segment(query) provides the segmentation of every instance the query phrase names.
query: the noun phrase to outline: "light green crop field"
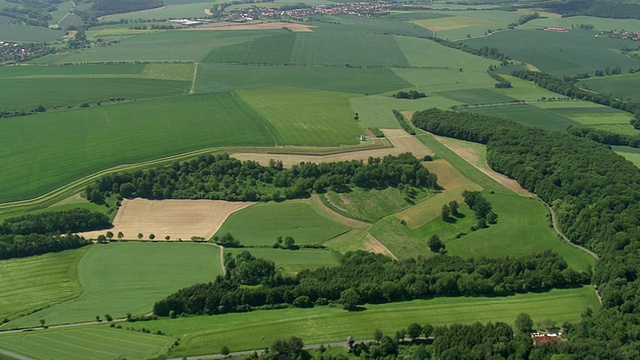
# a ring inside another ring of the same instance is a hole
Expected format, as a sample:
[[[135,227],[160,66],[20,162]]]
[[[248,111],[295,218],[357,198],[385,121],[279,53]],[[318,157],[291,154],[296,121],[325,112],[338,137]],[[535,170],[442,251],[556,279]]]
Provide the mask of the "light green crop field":
[[[8,318],[12,320],[21,315],[27,314],[44,307],[77,297],[81,291],[77,278],[76,270],[78,263],[88,248],[80,249],[23,258],[19,258],[0,261],[0,286],[3,290],[0,299],[0,319]]]
[[[274,133],[269,131],[271,125],[234,93],[219,93],[187,96],[95,107],[62,112],[54,112],[22,117],[4,119],[0,123],[0,166],[13,171],[1,173],[0,178],[3,188],[0,192],[0,202],[30,198],[40,195],[77,179],[120,164],[134,163],[216,146],[270,146],[274,144]],[[315,134],[320,138],[322,134]]]
[[[359,144],[359,134],[365,134],[361,124],[354,120],[354,113],[349,104],[349,99],[352,95],[344,93],[286,87],[263,87],[265,88],[243,89],[236,91],[246,103],[270,122],[280,138],[275,143],[279,145],[330,146]]]
[[[61,3],[57,5],[57,10],[53,12],[50,13],[53,19],[50,22],[50,24],[55,24],[59,22],[67,13],[71,11],[73,7],[73,3],[71,1],[67,1]]]
[[[622,75],[615,76],[593,77],[582,81],[578,84],[583,84],[596,91],[613,95],[619,98],[625,99],[629,99],[636,102],[640,101],[640,93],[638,90],[640,87],[640,74],[624,74]],[[640,66],[640,62],[637,63],[635,69]],[[623,68],[624,73],[629,69]]]
[[[279,203],[273,202],[259,203],[234,213],[227,219],[216,235],[220,235],[229,232],[242,244],[246,246],[270,246],[274,244],[278,236],[292,236],[298,245],[320,244],[349,230],[347,226],[324,217],[315,211],[308,201],[302,200],[293,200]]]
[[[418,90],[428,92],[439,92],[459,90],[464,89],[487,88],[494,87],[495,81],[485,72],[490,64],[482,60],[475,63],[471,63],[466,67],[462,68],[430,69],[402,68],[394,68],[393,71],[399,76],[414,85]]]
[[[503,103],[512,102],[514,99],[497,92],[487,89],[470,89],[468,90],[458,90],[443,92],[439,92],[438,95],[442,96],[461,103],[468,104],[480,104]]]
[[[96,47],[86,50],[56,54],[33,60],[32,63],[58,64],[71,63],[123,61],[199,61],[215,48],[253,40],[264,35],[260,32],[249,31],[245,32],[225,31],[197,31],[173,30],[128,37],[118,43],[102,47]]]
[[[0,335],[3,348],[25,355],[33,359],[42,360],[78,360],[91,359],[100,360],[125,359],[146,359],[155,357],[167,352],[174,339],[167,336],[148,334],[127,330],[110,328],[105,325],[76,328],[54,329],[7,335]]]
[[[351,335],[358,339],[370,339],[374,329],[378,328],[388,335],[405,328],[412,322],[442,325],[455,323],[492,322],[502,321],[512,324],[519,313],[527,312],[537,324],[549,318],[559,324],[568,321],[578,321],[585,307],[598,308],[599,303],[591,286],[576,289],[554,290],[547,293],[524,294],[506,297],[439,298],[378,305],[365,305],[366,311],[348,312],[338,307],[317,307],[310,309],[290,309],[259,311],[243,313],[159,320],[146,323],[132,323],[133,328],[146,327],[152,331],[161,330],[170,335],[183,337],[181,343],[170,352],[169,357],[178,357],[219,352],[222,346],[227,346],[233,351],[264,348],[277,339],[285,339],[295,335],[302,338],[306,344],[323,343],[342,340]]]
[[[442,11],[438,13],[450,15],[449,17],[423,20],[417,20],[416,23],[435,32],[437,37],[453,40],[466,38],[467,36],[476,37],[485,35],[488,30],[494,31],[507,28],[510,23],[516,22],[523,15],[513,12],[494,10],[489,10],[475,11],[471,10],[462,12],[456,11]]]
[[[636,148],[616,146],[612,148],[616,153],[622,156],[634,164],[638,167],[640,167],[640,150]]]
[[[505,118],[527,126],[538,127],[549,130],[564,131],[568,125],[578,125],[579,123],[558,114],[554,112],[529,105],[523,104],[518,104],[514,105],[500,105],[492,106],[467,108],[463,110],[490,116],[495,116]]]
[[[9,323],[9,327],[34,327],[40,325],[40,319],[44,319],[48,325],[95,320],[96,316],[103,318],[107,313],[116,318],[124,318],[127,313],[141,315],[150,312],[155,302],[181,288],[198,283],[213,281],[217,275],[222,275],[218,248],[207,244],[179,243],[122,242],[91,246],[79,263],[77,269],[79,282],[82,288],[82,294],[73,300],[55,305]]]
[[[413,204],[408,202],[405,194],[396,188],[389,188],[381,190],[373,189],[356,189],[348,193],[337,193],[330,191],[325,195],[328,199],[330,204],[345,213],[356,219],[361,219],[372,223],[388,215],[391,215],[411,206]],[[415,197],[410,201],[415,203],[420,201],[432,194],[423,189],[413,189]]]
[[[277,270],[281,271],[285,275],[294,276],[299,272],[305,269],[314,269],[322,267],[329,267],[338,265],[338,261],[335,253],[330,250],[322,249],[313,249],[303,248],[295,250],[264,248],[230,249],[226,247],[225,252],[236,254],[246,250],[256,257],[273,261],[276,265]]]
[[[411,87],[410,83],[396,75],[393,71],[387,68],[363,68],[329,67],[283,66],[260,66],[200,63],[198,69],[195,88],[197,92],[210,92],[227,91],[240,88],[247,88],[271,86],[290,86],[304,88],[363,94],[377,94]]]
[[[465,44],[475,48],[480,48],[484,46],[495,47],[508,54],[515,60],[533,64],[542,71],[556,76],[569,75],[574,75],[581,72],[587,72],[593,76],[594,70],[602,70],[607,67],[619,66],[626,71],[629,67],[637,68],[640,62],[621,54],[620,47],[629,46],[629,41],[599,37],[594,37],[594,33],[576,30],[565,32],[559,32],[536,30],[516,30],[496,33],[487,37],[464,40]]]
[[[234,63],[281,64],[290,63],[292,54],[298,34],[291,32],[286,32],[280,29],[264,31],[264,34],[270,35],[251,41],[222,47],[215,49],[204,58],[202,62],[217,63]]]
[[[420,255],[428,257],[432,255],[427,244],[427,239],[423,239],[417,236],[410,230],[408,226],[403,224],[397,216],[389,216],[379,221],[373,225],[369,232],[377,239],[399,259],[403,259],[414,258]]]
[[[211,9],[212,2],[207,2],[201,1],[199,2],[193,2],[172,4],[165,2],[165,6],[161,8],[122,14],[116,14],[103,17],[100,21],[119,21],[123,19],[130,20],[144,19],[142,20],[165,19],[188,18],[201,18],[206,16],[204,9]]]

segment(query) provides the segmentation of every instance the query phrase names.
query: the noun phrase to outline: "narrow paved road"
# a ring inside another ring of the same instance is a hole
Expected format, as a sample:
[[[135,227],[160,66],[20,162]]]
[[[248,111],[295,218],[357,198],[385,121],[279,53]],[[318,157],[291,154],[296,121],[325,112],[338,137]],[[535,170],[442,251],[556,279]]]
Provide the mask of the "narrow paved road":
[[[576,244],[572,242],[565,236],[561,230],[558,225],[556,216],[555,212],[551,206],[545,202],[540,200],[545,204],[549,210],[551,214],[553,227],[557,234],[559,234],[566,242],[572,246],[577,248],[587,253],[591,256],[596,260],[599,260],[599,256],[592,251],[582,246]]]

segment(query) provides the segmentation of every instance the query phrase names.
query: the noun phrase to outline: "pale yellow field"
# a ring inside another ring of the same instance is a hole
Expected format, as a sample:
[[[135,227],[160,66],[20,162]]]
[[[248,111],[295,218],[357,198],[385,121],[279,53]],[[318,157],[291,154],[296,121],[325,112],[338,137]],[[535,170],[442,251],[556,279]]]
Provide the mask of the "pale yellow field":
[[[171,241],[190,240],[192,236],[198,236],[208,240],[217,232],[229,215],[254,203],[250,202],[232,202],[216,200],[149,200],[137,198],[132,200],[124,200],[113,222],[115,228],[109,229],[114,235],[114,240],[119,231],[124,234],[124,239],[136,240],[138,233],[142,233],[145,240],[149,238],[149,234],[154,234],[157,241],[164,241],[166,235],[170,236]],[[104,235],[107,230],[80,233],[88,239],[95,239],[100,235]]]
[[[416,24],[435,32],[448,30],[459,29],[492,24],[498,24],[498,22],[485,19],[463,16],[454,16],[450,17],[431,19],[418,20],[412,21]]]
[[[397,155],[403,153],[409,152],[420,158],[426,155],[433,155],[433,152],[413,136],[400,129],[384,129],[383,131],[386,137],[394,147],[356,151],[325,155],[302,155],[280,154],[248,153],[242,153],[240,152],[232,154],[233,157],[243,161],[248,160],[256,161],[262,164],[268,164],[271,159],[282,161],[284,166],[289,167],[304,162],[322,163],[353,160],[360,160],[365,161],[370,157],[383,157],[387,155]]]
[[[283,22],[266,22],[255,21],[251,22],[241,23],[225,22],[213,23],[184,29],[185,31],[212,30],[222,31],[237,30],[267,30],[280,29],[285,27],[294,32],[313,32],[312,27],[303,24]]]

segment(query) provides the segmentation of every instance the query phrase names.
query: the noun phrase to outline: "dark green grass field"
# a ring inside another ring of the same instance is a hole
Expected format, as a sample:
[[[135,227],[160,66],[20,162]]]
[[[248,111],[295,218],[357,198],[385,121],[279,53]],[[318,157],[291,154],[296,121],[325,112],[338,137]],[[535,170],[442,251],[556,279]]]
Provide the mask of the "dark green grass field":
[[[591,89],[603,93],[611,94],[622,99],[629,99],[636,102],[640,101],[640,74],[626,74],[618,76],[592,77],[591,79],[581,81],[580,84],[585,84]],[[623,71],[625,72],[629,69],[623,68]]]
[[[38,360],[81,360],[90,359],[101,360],[124,359],[144,359],[153,358],[166,352],[174,341],[171,337],[119,329],[112,329],[105,325],[79,328],[57,329],[9,335],[0,335],[0,340],[2,347]]]
[[[206,244],[183,243],[119,242],[102,245],[93,245],[82,258],[77,267],[78,279],[82,288],[82,294],[73,300],[58,304],[35,313],[18,319],[9,323],[9,327],[39,326],[41,318],[51,325],[95,320],[96,315],[103,318],[106,313],[115,318],[125,318],[127,313],[142,315],[151,311],[154,302],[181,288],[197,283],[211,281],[222,273],[219,261],[219,248]]]
[[[572,75],[583,72],[589,72],[592,76],[595,70],[602,70],[607,67],[619,66],[625,71],[631,67],[636,68],[640,67],[640,62],[623,55],[619,49],[629,45],[629,41],[599,37],[595,37],[596,33],[588,31],[569,31],[565,33],[537,30],[518,30],[499,32],[486,37],[464,40],[464,43],[475,48],[480,48],[484,46],[495,47],[508,54],[515,60],[528,62],[534,65],[542,71],[558,76],[567,75]]]
[[[391,70],[387,68],[363,68],[329,67],[283,66],[260,66],[201,63],[198,67],[198,71],[195,88],[197,92],[208,92],[227,91],[232,89],[271,86],[278,85],[361,94],[377,94],[406,88],[412,85],[398,76]]]
[[[70,111],[48,113],[0,120],[0,163],[3,169],[12,169],[1,173],[0,181],[3,185],[0,195],[0,202],[31,198],[45,193],[76,179],[119,164],[133,163],[215,146],[273,146],[275,134],[267,121],[233,93],[219,93],[179,97],[114,105],[106,105]]]
[[[512,98],[488,89],[470,89],[468,90],[458,90],[442,92],[437,93],[437,94],[458,102],[466,104],[482,104],[501,103],[505,103],[515,100]]]
[[[3,290],[0,302],[0,319],[12,319],[50,305],[74,298],[80,294],[81,290],[77,278],[76,270],[78,263],[88,248],[84,248],[56,253],[0,261],[0,286]]]
[[[120,98],[130,99],[151,98],[181,95],[188,93],[191,83],[183,81],[146,79],[96,78],[31,78],[27,79],[2,79],[3,85],[0,89],[0,111],[13,111],[24,110],[29,111],[41,105],[50,110],[56,108],[70,106],[77,106],[83,103],[94,103],[98,101],[103,101],[107,102],[111,99]]]
[[[319,215],[306,201],[287,201],[280,203],[271,202],[267,203],[259,203],[235,213],[228,218],[217,233],[219,235],[229,232],[242,244],[246,246],[270,246],[274,244],[278,236],[292,236],[298,245],[320,244],[332,238],[349,230],[347,226]]]
[[[549,130],[564,131],[568,125],[578,125],[580,124],[556,113],[526,104],[519,104],[515,105],[504,105],[480,107],[464,109],[467,111],[491,116],[495,116],[505,118],[527,126],[538,127]]]

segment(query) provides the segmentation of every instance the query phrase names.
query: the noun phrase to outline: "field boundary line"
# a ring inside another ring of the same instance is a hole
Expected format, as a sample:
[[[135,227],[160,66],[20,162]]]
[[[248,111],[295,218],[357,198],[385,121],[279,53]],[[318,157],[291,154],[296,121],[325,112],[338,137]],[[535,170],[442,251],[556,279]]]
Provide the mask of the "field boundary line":
[[[199,66],[199,62],[196,62],[195,64],[194,71],[192,79],[192,82],[189,94],[194,94],[195,92],[195,87],[198,70]]]
[[[0,348],[0,354],[2,354],[14,359],[19,360],[34,360],[34,359],[27,356],[4,349]]]

